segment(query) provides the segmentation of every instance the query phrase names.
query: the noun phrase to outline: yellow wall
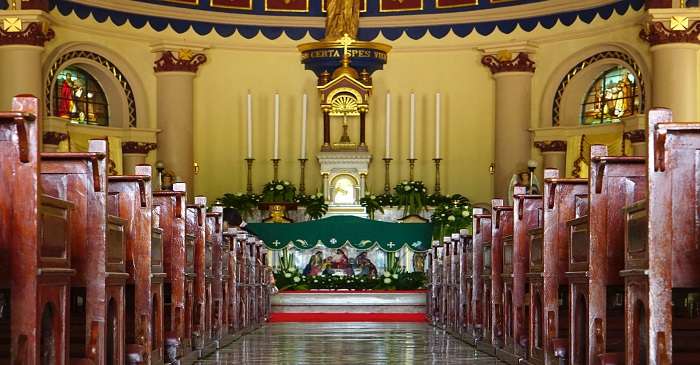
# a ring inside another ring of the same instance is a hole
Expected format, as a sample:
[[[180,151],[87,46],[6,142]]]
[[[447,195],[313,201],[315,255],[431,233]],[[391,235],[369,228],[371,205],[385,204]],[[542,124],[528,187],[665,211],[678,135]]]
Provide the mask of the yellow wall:
[[[624,43],[642,53],[648,63],[648,47],[638,38],[640,13],[631,12],[624,16],[613,15],[609,21],[595,20],[592,25],[576,24],[572,27],[556,26],[551,30],[540,29],[530,33],[519,31],[506,35],[495,33],[487,37],[472,35],[463,39],[452,36],[437,41],[429,36],[417,41],[404,38],[389,43],[393,46],[386,69],[374,74],[374,94],[370,103],[367,138],[370,150],[374,155],[368,180],[370,191],[380,193],[384,183],[384,99],[387,89],[392,92],[392,186],[399,180],[408,178],[408,96],[412,89],[417,94],[417,179],[423,179],[431,189],[434,181],[433,155],[434,151],[434,93],[439,90],[443,94],[442,193],[461,193],[476,202],[489,201],[492,195],[489,165],[493,159],[494,87],[490,72],[480,64],[481,48],[507,41],[530,41],[538,47],[534,58],[538,65],[533,80],[532,115],[522,117],[531,118],[532,127],[540,126],[542,95],[547,85],[561,80],[552,80],[551,75],[571,55],[587,47],[614,42]],[[93,42],[116,52],[137,72],[147,95],[148,116],[145,126],[156,127],[156,80],[152,70],[151,45],[164,42],[186,42],[207,47],[208,62],[202,66],[195,80],[194,121],[195,160],[201,167],[196,180],[197,192],[214,199],[224,193],[245,191],[245,95],[250,89],[254,98],[255,149],[254,186],[257,190],[272,177],[272,95],[277,90],[281,96],[281,164],[280,177],[298,183],[301,112],[300,107],[301,94],[305,92],[310,96],[308,139],[307,191],[314,191],[321,186],[315,152],[319,150],[322,138],[321,124],[314,74],[303,69],[295,45],[301,43],[281,38],[277,42],[261,38],[246,40],[236,36],[226,39],[211,34],[203,37],[190,33],[178,35],[171,31],[156,33],[144,27],[141,31],[69,17],[59,17],[59,24],[53,25],[58,37],[47,46],[51,49],[67,42]]]

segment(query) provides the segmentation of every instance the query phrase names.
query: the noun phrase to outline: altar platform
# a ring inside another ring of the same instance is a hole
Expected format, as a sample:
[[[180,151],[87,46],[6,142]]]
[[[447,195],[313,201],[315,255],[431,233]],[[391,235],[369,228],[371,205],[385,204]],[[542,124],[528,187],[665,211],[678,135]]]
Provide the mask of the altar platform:
[[[271,298],[272,308],[270,322],[426,322],[427,291],[421,290],[401,291],[397,290],[385,291],[374,290],[370,291],[314,290],[309,291],[288,291],[279,293]]]

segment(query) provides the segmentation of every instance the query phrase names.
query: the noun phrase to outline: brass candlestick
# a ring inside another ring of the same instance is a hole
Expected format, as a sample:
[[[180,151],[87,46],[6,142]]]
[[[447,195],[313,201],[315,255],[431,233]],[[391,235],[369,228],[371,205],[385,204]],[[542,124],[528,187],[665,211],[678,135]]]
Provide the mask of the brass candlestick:
[[[279,162],[282,160],[278,158],[275,158],[271,159],[271,160],[273,164],[273,180],[277,181],[278,179]]]
[[[246,189],[248,194],[252,194],[253,192],[252,175],[252,171],[253,163],[255,159],[253,158],[246,158],[245,160],[247,164],[247,189]]]
[[[301,194],[305,194],[305,165],[308,160],[309,159],[303,158],[297,159],[300,163],[300,176],[299,191]]]
[[[383,160],[385,164],[385,183],[384,190],[386,194],[389,194],[391,189],[390,184],[390,164],[392,160],[392,158],[384,158]]]
[[[409,180],[412,181],[414,180],[414,176],[415,162],[418,160],[415,158],[411,158],[407,159],[409,162]]]
[[[436,194],[440,194],[441,187],[440,184],[440,165],[442,158],[434,158],[433,160],[435,164],[435,180],[434,193]]]

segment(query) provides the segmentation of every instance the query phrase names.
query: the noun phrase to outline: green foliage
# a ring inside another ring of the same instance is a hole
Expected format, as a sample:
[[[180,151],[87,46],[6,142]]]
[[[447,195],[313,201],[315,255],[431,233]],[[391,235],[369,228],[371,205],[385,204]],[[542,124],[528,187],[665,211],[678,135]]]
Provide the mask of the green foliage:
[[[383,205],[380,202],[377,196],[367,193],[367,195],[360,199],[360,203],[365,209],[370,219],[375,220],[375,212],[378,211],[384,213]]]
[[[398,206],[404,208],[404,214],[418,214],[424,210],[427,203],[427,190],[422,181],[404,181],[396,185],[395,190]]]
[[[288,181],[284,180],[272,180],[264,185],[262,194],[263,198],[263,202],[270,203],[293,202],[295,197],[296,189],[292,183]]]
[[[309,195],[298,194],[295,198],[295,202],[301,206],[306,207],[306,213],[312,220],[319,219],[325,215],[328,209],[328,205],[326,203],[324,198],[323,193],[318,193]]]
[[[437,207],[433,213],[431,220],[434,226],[434,238],[440,239],[453,233],[459,233],[460,229],[467,229],[471,231],[472,225],[472,208],[471,204],[467,199],[460,195],[447,204],[443,204]]]
[[[225,193],[222,197],[218,199],[224,207],[229,208],[233,208],[237,210],[242,216],[246,217],[250,217],[262,199],[262,195],[254,194],[238,193],[234,194],[230,193]]]

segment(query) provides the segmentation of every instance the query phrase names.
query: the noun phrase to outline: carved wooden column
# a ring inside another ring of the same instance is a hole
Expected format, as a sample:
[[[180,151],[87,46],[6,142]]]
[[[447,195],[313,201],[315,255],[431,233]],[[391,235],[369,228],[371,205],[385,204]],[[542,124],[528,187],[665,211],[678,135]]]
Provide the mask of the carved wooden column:
[[[158,144],[154,143],[128,141],[122,143],[122,150],[123,162],[122,160],[124,174],[134,170],[136,166],[145,164],[147,155],[151,151],[156,150]],[[160,181],[153,179],[154,189],[160,190]]]
[[[193,113],[193,81],[200,66],[207,61],[207,57],[202,53],[203,48],[183,48],[179,49],[175,46],[160,46],[153,49],[156,56],[154,66],[157,82],[157,98],[158,128],[162,130],[158,135],[158,158],[164,162],[166,170],[171,171],[190,187],[192,192],[195,192],[194,183]]]
[[[367,111],[365,110],[360,110],[360,129],[359,140],[360,138],[359,144],[360,148],[366,148],[366,115]]]
[[[330,150],[330,110],[325,110],[325,109],[321,112],[323,112],[323,142],[322,151]]]
[[[45,43],[54,38],[54,33],[48,26],[48,14],[38,11],[21,10],[21,5],[26,2],[17,1],[11,4],[10,10],[0,13],[0,81],[0,110],[10,110],[12,97],[21,94],[30,94],[42,98],[43,83],[42,76],[41,59]],[[16,10],[11,9],[14,3]]]
[[[674,116],[674,120],[681,122],[689,122],[698,120],[698,73],[697,56],[700,42],[698,38],[700,34],[700,14],[693,12],[694,16],[687,15],[688,9],[677,8],[673,9],[649,9],[649,21],[640,33],[640,37],[648,42],[651,46],[653,66],[653,100],[652,105],[672,109]]]
[[[514,46],[509,46],[483,50],[486,55],[482,57],[482,64],[489,68],[496,83],[495,88],[495,154],[494,195],[500,198],[506,198],[509,182],[513,174],[520,169],[525,169],[530,156],[531,143],[530,138],[531,90],[531,81],[535,68],[535,62],[530,59],[530,54],[535,50],[525,44]]]

